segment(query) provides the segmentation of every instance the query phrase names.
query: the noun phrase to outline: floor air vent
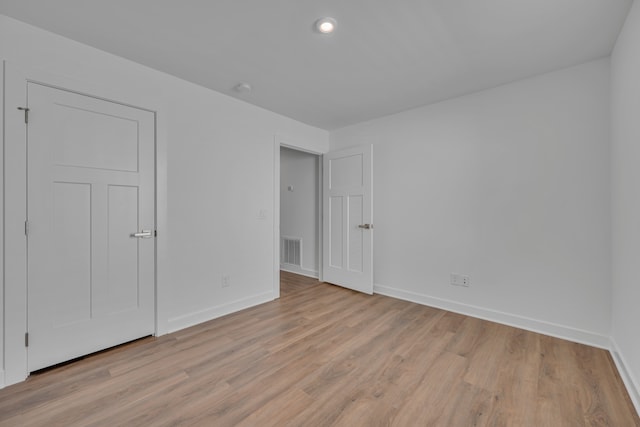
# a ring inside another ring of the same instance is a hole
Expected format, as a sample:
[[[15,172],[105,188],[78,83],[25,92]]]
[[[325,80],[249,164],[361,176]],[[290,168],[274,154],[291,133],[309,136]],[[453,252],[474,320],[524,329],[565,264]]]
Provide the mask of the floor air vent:
[[[282,246],[281,263],[301,267],[301,238],[291,237],[282,237]]]

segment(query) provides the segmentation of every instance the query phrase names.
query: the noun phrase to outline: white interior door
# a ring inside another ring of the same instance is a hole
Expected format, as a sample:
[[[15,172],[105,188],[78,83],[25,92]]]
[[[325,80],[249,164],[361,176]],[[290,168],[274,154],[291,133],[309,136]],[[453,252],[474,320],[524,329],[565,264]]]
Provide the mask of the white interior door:
[[[338,285],[369,294],[373,294],[373,232],[372,191],[372,145],[367,145],[328,153],[324,155],[323,166],[323,280]]]
[[[28,369],[32,371],[154,333],[155,214],[154,209],[154,115],[150,112],[34,83],[27,84],[29,114],[28,135],[28,189],[27,204],[28,226]],[[148,230],[143,236],[133,237],[143,230]]]

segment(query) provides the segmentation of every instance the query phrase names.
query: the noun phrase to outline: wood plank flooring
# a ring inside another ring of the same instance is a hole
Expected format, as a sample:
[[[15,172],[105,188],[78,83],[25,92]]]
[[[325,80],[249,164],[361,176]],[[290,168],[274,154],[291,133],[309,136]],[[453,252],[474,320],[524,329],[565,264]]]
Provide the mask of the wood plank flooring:
[[[369,296],[283,272],[281,299],[159,338],[147,338],[33,375],[25,382],[0,390],[0,426],[430,426],[640,426],[639,420],[607,351],[378,295]]]

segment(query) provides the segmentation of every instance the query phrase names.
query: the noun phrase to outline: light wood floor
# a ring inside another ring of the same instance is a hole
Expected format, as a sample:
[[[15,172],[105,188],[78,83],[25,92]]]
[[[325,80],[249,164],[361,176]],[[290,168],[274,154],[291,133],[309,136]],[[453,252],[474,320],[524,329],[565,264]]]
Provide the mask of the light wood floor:
[[[159,338],[146,338],[30,377],[26,382],[0,390],[0,426],[139,426],[190,425],[207,426],[530,426],[576,426],[589,425],[627,427],[640,424],[611,359],[606,351],[382,296],[367,296],[284,272],[281,299]]]

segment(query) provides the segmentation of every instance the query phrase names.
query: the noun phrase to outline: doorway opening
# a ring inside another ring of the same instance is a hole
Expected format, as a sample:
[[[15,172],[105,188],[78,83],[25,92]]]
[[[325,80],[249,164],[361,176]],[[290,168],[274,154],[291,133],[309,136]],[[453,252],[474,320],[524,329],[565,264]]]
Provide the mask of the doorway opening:
[[[279,180],[279,246],[279,270],[314,278],[320,280],[322,254],[321,247],[321,203],[322,199],[321,182],[321,156],[311,153],[287,147],[279,146],[280,173]]]
[[[307,275],[337,285],[368,294],[373,294],[373,149],[372,145],[362,145],[324,153],[309,151],[284,143],[276,136],[274,147],[274,208],[273,295],[274,299],[280,298],[280,268],[299,274]],[[306,245],[303,229],[298,223],[297,228],[288,228],[287,213],[281,214],[281,208],[292,212],[290,223],[306,218],[299,213],[311,205],[311,212],[317,212],[316,220],[308,223],[317,232],[308,234],[316,239],[316,245]],[[283,174],[281,165],[282,161],[288,162],[289,157],[308,159],[309,164],[292,168],[301,170],[300,175],[308,178],[288,178],[287,171]],[[300,188],[296,183],[309,179],[312,187],[302,187],[308,202],[293,203],[291,208],[287,206],[287,201],[283,199]],[[305,260],[317,259],[317,274],[313,269],[305,268]],[[313,255],[305,254],[305,247],[311,250]],[[306,192],[303,188],[312,188]]]

